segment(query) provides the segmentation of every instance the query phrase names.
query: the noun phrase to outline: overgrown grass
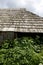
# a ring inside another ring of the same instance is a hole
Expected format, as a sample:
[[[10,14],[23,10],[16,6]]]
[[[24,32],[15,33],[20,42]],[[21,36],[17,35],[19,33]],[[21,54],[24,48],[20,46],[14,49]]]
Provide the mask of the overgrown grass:
[[[9,40],[5,40],[1,46],[0,47],[0,65],[36,65],[43,64],[43,44],[40,44],[40,42],[39,37],[34,38],[36,39],[29,37],[23,37],[21,38],[17,38],[11,41]]]

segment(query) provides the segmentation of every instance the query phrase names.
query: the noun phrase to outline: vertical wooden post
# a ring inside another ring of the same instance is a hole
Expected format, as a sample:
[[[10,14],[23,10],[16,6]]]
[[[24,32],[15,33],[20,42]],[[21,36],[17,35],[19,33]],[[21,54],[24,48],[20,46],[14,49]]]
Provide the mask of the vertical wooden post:
[[[17,34],[18,33],[14,32],[14,38],[17,38]]]

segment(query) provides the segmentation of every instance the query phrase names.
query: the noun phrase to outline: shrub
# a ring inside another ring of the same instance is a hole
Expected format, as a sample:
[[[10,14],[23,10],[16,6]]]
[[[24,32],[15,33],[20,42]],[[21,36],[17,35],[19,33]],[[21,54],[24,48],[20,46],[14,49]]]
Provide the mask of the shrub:
[[[4,41],[1,47],[3,48],[0,48],[0,65],[40,65],[38,64],[43,63],[43,58],[42,60],[43,54],[43,52],[42,52],[39,44],[36,44],[36,40],[30,37],[31,38],[25,37],[21,38],[17,38],[11,41],[9,40]],[[37,51],[37,49],[39,50],[41,51]],[[37,43],[39,41],[38,39]]]

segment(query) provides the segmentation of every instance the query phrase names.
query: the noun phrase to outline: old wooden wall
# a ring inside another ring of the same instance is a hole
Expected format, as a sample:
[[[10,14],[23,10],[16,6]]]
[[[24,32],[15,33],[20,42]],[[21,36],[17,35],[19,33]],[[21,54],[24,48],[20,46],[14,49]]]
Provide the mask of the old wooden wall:
[[[10,39],[10,40],[14,39],[14,32],[0,32],[0,42],[4,41],[5,40]]]

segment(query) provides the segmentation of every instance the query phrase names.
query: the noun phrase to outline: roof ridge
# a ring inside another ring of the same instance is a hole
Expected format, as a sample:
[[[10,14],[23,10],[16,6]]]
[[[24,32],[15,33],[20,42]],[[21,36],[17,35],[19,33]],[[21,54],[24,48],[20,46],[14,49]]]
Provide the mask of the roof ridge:
[[[26,11],[26,8],[5,8],[1,9],[0,7],[0,10],[19,10],[22,11],[20,10]]]

